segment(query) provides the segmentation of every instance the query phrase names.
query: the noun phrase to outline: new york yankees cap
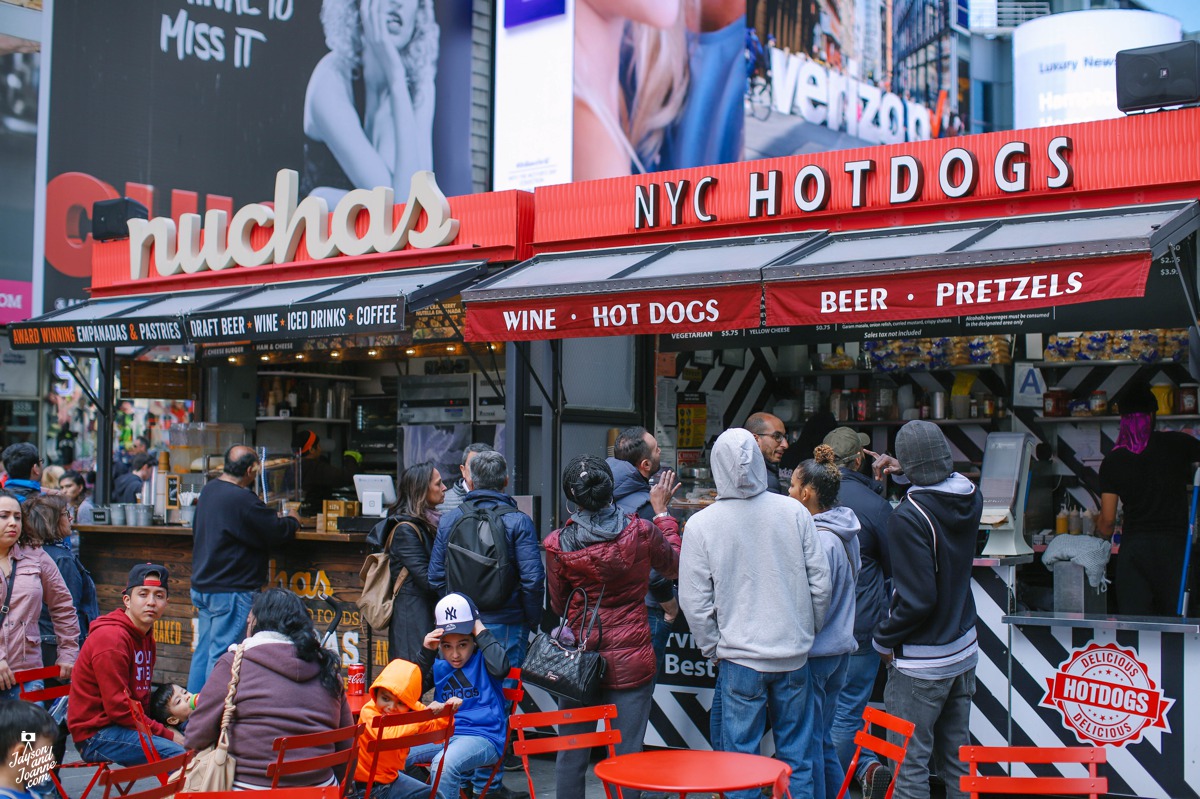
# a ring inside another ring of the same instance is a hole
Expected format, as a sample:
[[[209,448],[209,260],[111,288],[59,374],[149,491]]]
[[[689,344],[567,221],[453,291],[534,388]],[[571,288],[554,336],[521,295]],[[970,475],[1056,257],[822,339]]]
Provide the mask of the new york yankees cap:
[[[438,602],[435,609],[435,626],[443,629],[444,633],[453,634],[471,634],[474,628],[475,620],[474,613],[470,602],[467,597],[460,593],[450,593]]]

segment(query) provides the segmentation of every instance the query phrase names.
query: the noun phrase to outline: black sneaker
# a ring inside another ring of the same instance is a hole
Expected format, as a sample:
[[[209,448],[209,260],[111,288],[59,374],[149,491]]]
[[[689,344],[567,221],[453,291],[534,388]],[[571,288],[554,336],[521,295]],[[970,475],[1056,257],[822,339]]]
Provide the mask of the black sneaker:
[[[498,784],[493,784],[489,789],[486,795],[487,799],[530,799],[529,792],[511,790],[502,783]]]
[[[506,772],[518,772],[524,769],[522,759],[514,754],[510,754],[504,758],[502,770]]]
[[[867,766],[861,782],[863,799],[883,799],[892,780],[892,773],[890,769],[877,761]]]

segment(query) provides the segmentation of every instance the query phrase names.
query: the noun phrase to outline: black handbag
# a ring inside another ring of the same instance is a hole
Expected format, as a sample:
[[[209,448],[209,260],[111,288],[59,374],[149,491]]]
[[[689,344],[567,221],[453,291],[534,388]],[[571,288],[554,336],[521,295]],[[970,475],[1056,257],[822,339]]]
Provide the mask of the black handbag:
[[[601,653],[586,650],[587,642],[597,621],[603,593],[602,586],[589,620],[587,620],[588,599],[586,591],[578,587],[572,590],[565,607],[568,614],[574,596],[577,592],[583,595],[582,611],[579,616],[579,632],[574,643],[567,644],[561,639],[562,629],[570,629],[570,621],[564,617],[556,635],[539,632],[532,641],[521,668],[523,682],[539,687],[556,696],[586,705],[594,704],[598,700],[607,664]]]

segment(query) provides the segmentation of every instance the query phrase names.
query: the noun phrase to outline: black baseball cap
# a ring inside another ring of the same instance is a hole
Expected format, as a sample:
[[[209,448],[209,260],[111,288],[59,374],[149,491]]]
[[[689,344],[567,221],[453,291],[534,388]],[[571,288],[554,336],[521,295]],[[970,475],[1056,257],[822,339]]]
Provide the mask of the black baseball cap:
[[[136,564],[130,571],[127,580],[127,585],[123,592],[124,595],[129,595],[134,588],[142,586],[161,587],[168,592],[169,570],[163,565],[148,563]]]

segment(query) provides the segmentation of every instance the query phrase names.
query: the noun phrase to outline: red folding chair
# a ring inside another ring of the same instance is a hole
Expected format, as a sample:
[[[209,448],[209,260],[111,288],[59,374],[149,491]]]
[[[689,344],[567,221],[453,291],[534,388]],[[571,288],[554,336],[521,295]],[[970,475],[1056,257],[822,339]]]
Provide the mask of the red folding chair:
[[[185,751],[179,755],[142,764],[125,767],[114,766],[107,769],[101,774],[100,780],[105,789],[103,799],[111,799],[113,787],[127,799],[163,799],[174,795],[183,787],[187,767],[195,753],[189,751]],[[152,777],[158,778],[159,784],[140,791],[130,791],[131,786],[139,780]]]
[[[521,757],[528,782],[531,799],[537,799],[529,765],[529,756],[539,754],[578,749],[590,749],[597,746],[607,746],[609,757],[615,757],[615,744],[621,742],[620,731],[612,728],[612,719],[617,718],[617,707],[610,704],[564,710],[529,713],[512,716],[509,721],[511,727],[516,731],[517,739],[514,743],[514,752]],[[604,730],[578,734],[558,735],[527,740],[525,736],[528,729],[598,721],[603,721]],[[617,787],[617,797],[623,796],[621,790]]]
[[[148,762],[153,762],[160,759],[159,753],[153,743],[153,733],[149,725],[149,720],[140,702],[133,698],[126,689],[125,697],[132,717],[139,741]],[[159,779],[165,784],[165,776]]]
[[[14,679],[21,687],[20,698],[26,701],[35,702],[52,701],[68,695],[70,688],[68,684],[59,685],[28,691],[25,686],[33,681],[59,678],[60,670],[57,665],[14,672]],[[85,799],[111,765],[107,762],[86,762],[81,760],[60,763],[58,769],[95,768],[95,772],[79,798]],[[62,799],[69,799],[57,774],[52,770],[49,775]],[[120,786],[118,792],[123,793]]]
[[[515,682],[515,688],[503,687],[502,692],[505,700],[510,703],[510,719],[517,714],[520,702],[524,697],[524,691],[520,668],[512,667],[505,680]],[[513,735],[513,728],[510,722],[506,735],[505,745],[499,758],[494,765],[489,777],[477,799],[485,799],[486,795],[497,775],[503,768],[504,759]]]
[[[980,794],[1029,795],[1086,795],[1093,799],[1108,792],[1107,778],[1098,776],[1097,765],[1107,762],[1107,750],[1102,747],[995,747],[965,746],[960,748],[960,758],[969,765],[969,774],[960,778],[961,790],[971,793],[972,799],[978,799]],[[994,763],[1053,764],[1066,763],[1087,764],[1088,776],[1082,778],[1060,777],[1035,777],[987,776],[978,775],[979,763]]]
[[[913,723],[868,706],[863,712],[864,724],[863,729],[857,732],[854,739],[856,749],[848,767],[846,776],[838,793],[837,799],[844,799],[857,768],[858,763],[863,747],[895,762],[892,779],[883,799],[892,799],[896,779],[906,755],[907,747],[915,728]],[[872,724],[877,725],[903,736],[903,741],[899,746],[870,733]]]
[[[256,799],[338,799],[340,789],[336,786],[323,786],[321,787],[300,787],[267,789],[253,791],[252,796]],[[218,792],[180,792],[175,795],[175,799],[247,799],[247,791],[220,791]]]
[[[784,764],[772,787],[772,799],[792,799],[790,792],[790,779],[792,772],[791,767]]]
[[[454,730],[454,708],[446,708],[436,715],[430,710],[378,715],[371,721],[375,739],[367,743],[366,751],[371,759],[364,795],[369,795],[374,784],[380,753],[410,748],[431,743],[442,743],[443,754],[431,784],[430,799],[436,799],[438,786],[445,762],[445,751]],[[389,729],[428,722],[436,719],[444,719],[448,722],[446,727],[426,732],[390,737],[385,736]]]
[[[276,762],[267,766],[267,776],[272,779],[271,789],[279,788],[279,777],[314,772],[339,766],[344,768],[339,797],[344,797],[348,787],[353,780],[357,760],[358,740],[365,725],[358,724],[328,731],[301,735],[276,737],[272,748],[277,754]],[[287,759],[287,755],[301,750],[334,745],[341,742],[349,742],[349,748],[307,757]]]

